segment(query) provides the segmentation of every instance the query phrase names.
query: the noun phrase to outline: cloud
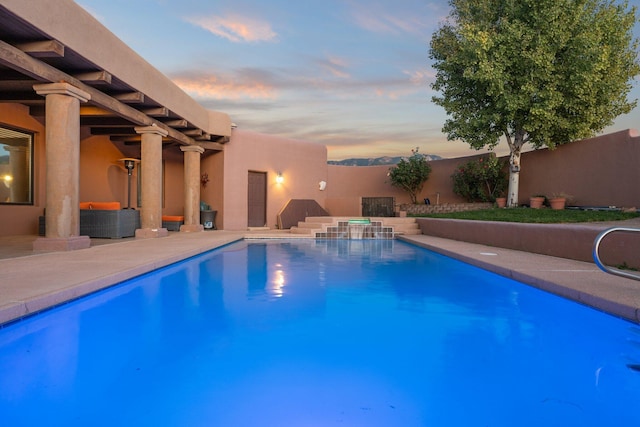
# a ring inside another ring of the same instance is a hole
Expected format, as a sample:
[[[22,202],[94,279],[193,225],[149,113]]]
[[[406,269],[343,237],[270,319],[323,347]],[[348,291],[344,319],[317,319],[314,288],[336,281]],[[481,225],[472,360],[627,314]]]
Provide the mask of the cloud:
[[[276,96],[276,90],[274,86],[267,81],[260,79],[255,73],[247,72],[235,78],[227,76],[220,76],[212,74],[198,73],[187,73],[172,76],[172,81],[186,92],[195,97],[201,99],[274,99]]]
[[[449,6],[437,1],[427,2],[420,0],[413,1],[413,5],[409,6],[410,0],[403,0],[402,6],[398,7],[393,3],[377,3],[373,1],[364,3],[350,2],[352,18],[357,26],[374,33],[398,36],[406,34],[423,38],[430,36],[440,22],[448,16]]]
[[[425,86],[434,81],[435,79],[435,72],[428,70],[422,70],[408,71],[406,70],[402,72],[408,76],[411,83],[418,86]]]
[[[184,19],[190,23],[196,25],[208,31],[217,36],[225,38],[233,42],[270,42],[277,41],[277,34],[271,27],[269,23],[261,20],[245,16],[235,15],[230,15],[225,17],[219,16],[189,17]]]
[[[325,59],[318,59],[317,64],[322,68],[329,72],[332,76],[344,79],[349,78],[350,74],[347,69],[347,61],[341,58],[335,57],[330,57]]]
[[[358,6],[353,8],[353,17],[357,25],[369,31],[377,33],[399,35],[404,33],[424,35],[427,24],[422,21],[419,16],[413,15],[400,16],[386,11],[380,5],[368,4],[365,6]]]

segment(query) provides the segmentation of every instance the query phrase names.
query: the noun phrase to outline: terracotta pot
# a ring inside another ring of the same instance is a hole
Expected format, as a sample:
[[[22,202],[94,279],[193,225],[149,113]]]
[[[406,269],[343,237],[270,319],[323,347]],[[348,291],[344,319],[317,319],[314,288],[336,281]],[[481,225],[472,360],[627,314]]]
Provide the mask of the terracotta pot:
[[[545,198],[543,197],[531,197],[530,200],[530,207],[536,209],[538,209],[542,207],[544,203]]]
[[[552,209],[557,210],[561,210],[565,209],[566,202],[566,198],[553,198],[549,200],[549,203]]]
[[[498,208],[502,208],[506,207],[506,203],[507,199],[504,197],[499,197],[498,199],[497,197],[495,201]]]

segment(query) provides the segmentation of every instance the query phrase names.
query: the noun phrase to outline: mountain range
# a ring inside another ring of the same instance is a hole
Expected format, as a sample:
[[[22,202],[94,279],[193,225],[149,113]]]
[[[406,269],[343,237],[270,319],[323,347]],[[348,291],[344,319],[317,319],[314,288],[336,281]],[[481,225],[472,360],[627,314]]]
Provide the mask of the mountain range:
[[[331,160],[327,163],[331,165],[354,166],[364,166],[387,165],[393,165],[399,163],[401,159],[407,159],[407,156],[397,156],[393,157],[387,156],[382,157],[374,158],[352,158],[341,160]],[[423,156],[428,160],[426,161],[441,160],[443,157],[436,155],[424,154]]]

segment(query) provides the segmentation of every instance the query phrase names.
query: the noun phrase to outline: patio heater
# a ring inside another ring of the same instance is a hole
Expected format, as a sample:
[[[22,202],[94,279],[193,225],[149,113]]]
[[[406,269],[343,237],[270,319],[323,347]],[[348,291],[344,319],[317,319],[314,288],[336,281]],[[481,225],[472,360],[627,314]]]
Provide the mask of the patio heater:
[[[137,163],[141,161],[139,159],[131,158],[123,158],[118,160],[123,162],[125,167],[127,170],[128,180],[127,203],[127,209],[134,209],[131,206],[131,186],[132,172],[135,167],[136,162]]]

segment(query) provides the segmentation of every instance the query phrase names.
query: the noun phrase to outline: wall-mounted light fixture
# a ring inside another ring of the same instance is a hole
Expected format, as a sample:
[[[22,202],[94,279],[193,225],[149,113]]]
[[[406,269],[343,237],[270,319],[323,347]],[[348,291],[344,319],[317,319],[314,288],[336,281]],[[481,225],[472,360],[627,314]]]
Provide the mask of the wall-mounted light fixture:
[[[13,180],[13,176],[9,174],[7,174],[1,177],[4,184],[7,188],[10,188]]]
[[[140,162],[140,159],[130,158],[123,158],[118,160],[123,162],[126,169],[127,169],[128,181],[127,204],[127,209],[131,209],[131,182],[132,172],[135,167],[135,164]]]
[[[276,178],[276,182],[277,184],[281,184],[285,181],[284,180],[282,173],[278,172]]]
[[[323,180],[319,182],[319,189],[320,191],[324,191],[326,189],[326,185],[327,185],[326,181]]]

